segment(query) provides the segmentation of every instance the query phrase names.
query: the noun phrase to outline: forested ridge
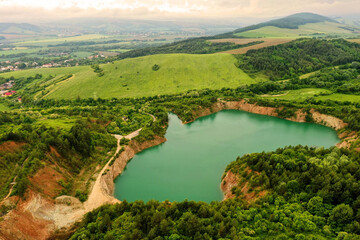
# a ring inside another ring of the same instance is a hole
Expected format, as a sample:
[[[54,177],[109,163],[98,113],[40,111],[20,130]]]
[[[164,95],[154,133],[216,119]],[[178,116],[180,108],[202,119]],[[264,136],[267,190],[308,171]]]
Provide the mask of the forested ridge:
[[[158,54],[184,53],[193,54],[208,54],[236,49],[253,45],[258,44],[262,42],[261,40],[252,42],[247,44],[236,44],[228,42],[218,43],[207,41],[214,38],[210,37],[202,37],[204,38],[199,38],[184,40],[172,43],[157,47],[151,47],[129,51],[128,52],[122,53],[118,56],[118,59],[132,58],[137,57]]]
[[[287,79],[311,72],[319,70],[325,67],[341,65],[354,62],[352,61],[360,61],[360,44],[352,43],[341,39],[335,40],[300,39],[285,44],[269,47],[257,50],[249,50],[245,55],[237,55],[238,61],[238,67],[250,73],[255,73],[262,72],[269,76],[272,80]]]

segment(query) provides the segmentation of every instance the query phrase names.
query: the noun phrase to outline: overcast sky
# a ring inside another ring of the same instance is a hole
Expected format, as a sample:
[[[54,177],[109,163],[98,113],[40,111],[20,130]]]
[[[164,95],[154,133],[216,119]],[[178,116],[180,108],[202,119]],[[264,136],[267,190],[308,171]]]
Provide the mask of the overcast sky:
[[[254,18],[258,17],[263,18],[283,16],[298,12],[312,12],[328,16],[338,16],[352,14],[360,14],[360,0],[60,0],[0,0],[0,22],[17,21],[23,21],[33,19],[67,18],[80,17],[109,17],[150,19],[193,18],[244,18],[249,17]]]

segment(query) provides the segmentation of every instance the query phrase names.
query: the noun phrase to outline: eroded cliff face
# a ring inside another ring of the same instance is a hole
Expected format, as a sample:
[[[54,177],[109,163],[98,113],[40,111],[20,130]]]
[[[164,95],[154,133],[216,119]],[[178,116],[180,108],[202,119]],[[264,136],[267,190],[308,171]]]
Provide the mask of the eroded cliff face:
[[[258,187],[254,189],[258,191],[250,191],[249,182],[246,181],[240,184],[241,180],[241,177],[230,170],[225,174],[225,175],[221,183],[221,190],[223,191],[224,195],[224,200],[231,199],[233,199],[237,197],[242,199],[243,200],[244,200],[249,204],[263,197],[267,194],[267,191],[263,190],[262,191],[260,187]],[[236,196],[236,194],[234,194],[233,189],[237,192],[241,192],[241,196]],[[248,173],[253,172],[249,169],[245,169]],[[255,174],[261,174],[256,172],[255,172]]]
[[[221,183],[221,189],[224,194],[224,200],[235,198],[235,194],[232,193],[232,188],[237,186],[239,182],[239,178],[231,171],[228,171],[223,179]]]
[[[277,108],[273,107],[260,106],[254,103],[249,103],[245,100],[237,101],[224,101],[220,100],[213,104],[210,108],[202,109],[200,108],[195,114],[197,118],[221,111],[222,110],[241,110],[253,113],[277,117],[279,116],[278,112],[284,108],[284,107]],[[311,116],[314,120],[315,123],[321,124],[336,129],[334,130],[339,130],[345,127],[347,124],[340,119],[332,116],[319,113],[312,109],[310,112]],[[294,116],[290,118],[286,118],[287,120],[299,122],[306,122],[306,116],[309,114],[301,109],[296,111]]]
[[[109,169],[106,173],[106,174],[102,176],[101,183],[104,192],[110,196],[113,196],[114,192],[114,181],[118,175],[119,176],[122,173],[125,168],[128,161],[134,157],[136,153],[140,152],[146,149],[160,144],[165,142],[166,140],[165,138],[157,137],[155,137],[155,139],[141,143],[135,142],[130,142],[130,145],[125,147],[125,149],[115,161],[113,165],[109,167]]]

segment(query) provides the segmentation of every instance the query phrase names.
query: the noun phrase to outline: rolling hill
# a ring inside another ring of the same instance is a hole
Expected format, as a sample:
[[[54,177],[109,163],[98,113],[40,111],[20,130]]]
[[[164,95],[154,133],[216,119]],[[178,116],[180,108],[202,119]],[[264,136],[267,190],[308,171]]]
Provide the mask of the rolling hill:
[[[328,22],[336,22],[336,21],[324,16],[319,15],[311,13],[298,13],[279,19],[273,20],[266,22],[238,29],[233,32],[238,33],[270,26],[281,28],[293,29],[297,29],[300,27],[299,26],[311,23]]]
[[[235,66],[236,61],[235,57],[229,54],[214,54],[200,55],[178,54],[169,54],[165,55],[156,55],[122,60],[99,66],[104,75],[100,76],[89,66],[71,67],[67,68],[35,69],[0,74],[0,78],[2,77],[7,78],[12,76],[16,78],[26,78],[41,74],[43,78],[34,80],[19,90],[26,94],[35,88],[39,92],[34,96],[38,98],[55,99],[74,99],[78,97],[85,98],[139,97],[181,93],[193,89],[219,89],[225,87],[234,87],[258,82],[266,79],[259,78],[255,79],[251,77]],[[160,68],[157,70],[152,68],[156,63]],[[72,74],[72,77],[66,77]],[[49,77],[51,74],[53,78]]]

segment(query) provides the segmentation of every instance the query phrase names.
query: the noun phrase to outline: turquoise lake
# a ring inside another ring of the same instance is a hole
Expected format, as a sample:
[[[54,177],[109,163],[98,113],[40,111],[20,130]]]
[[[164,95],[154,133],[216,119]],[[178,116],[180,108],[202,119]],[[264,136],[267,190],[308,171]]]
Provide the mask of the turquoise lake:
[[[283,119],[234,110],[226,110],[198,119],[192,123],[184,125],[176,115],[169,113],[169,126],[166,134],[167,142],[145,150],[134,157],[128,164],[125,171],[115,181],[115,197],[121,200],[133,201],[138,200],[148,201],[152,199],[162,201],[166,200],[174,201],[191,200],[209,202],[215,200],[220,201],[223,197],[220,187],[221,178],[227,165],[239,156],[250,153],[275,150],[280,147],[295,145],[321,146],[328,147],[333,146],[340,141],[335,130],[321,125],[288,121]]]

